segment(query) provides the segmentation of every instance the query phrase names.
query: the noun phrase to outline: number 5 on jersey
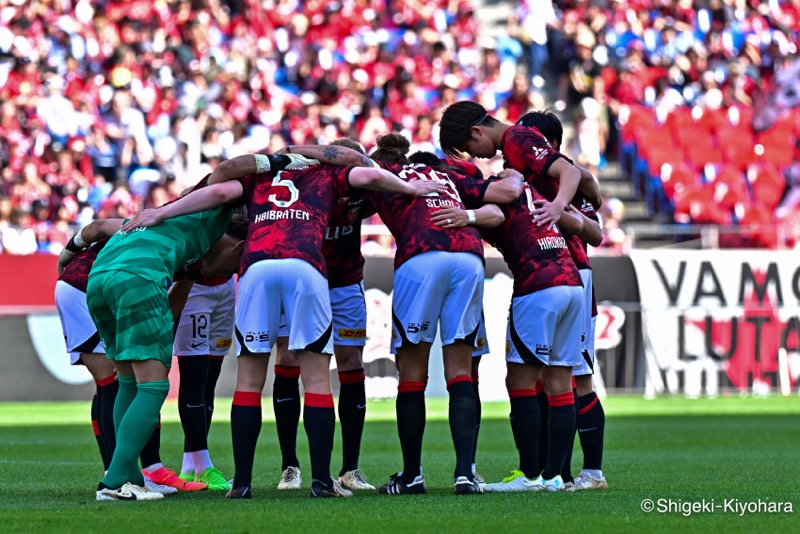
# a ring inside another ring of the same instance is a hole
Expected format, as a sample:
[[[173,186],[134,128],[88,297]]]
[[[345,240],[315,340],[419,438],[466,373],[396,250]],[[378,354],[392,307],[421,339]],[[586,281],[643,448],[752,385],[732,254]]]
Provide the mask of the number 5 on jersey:
[[[286,187],[290,194],[290,200],[278,200],[276,194],[269,195],[268,200],[277,206],[283,208],[287,208],[297,201],[299,197],[299,191],[293,182],[290,179],[282,180],[281,175],[283,171],[279,171],[272,180],[272,187]]]

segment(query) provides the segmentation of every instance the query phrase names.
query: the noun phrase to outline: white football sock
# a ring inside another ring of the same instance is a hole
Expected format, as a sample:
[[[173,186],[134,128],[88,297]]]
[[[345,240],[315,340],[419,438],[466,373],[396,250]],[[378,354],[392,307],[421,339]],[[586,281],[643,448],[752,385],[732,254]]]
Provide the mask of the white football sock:
[[[182,464],[181,473],[186,474],[193,473],[195,470],[193,460],[190,452],[183,452],[183,460]]]
[[[193,463],[196,475],[198,476],[208,469],[214,467],[212,462],[210,458],[209,451],[206,449],[199,451],[194,451],[190,453]]]

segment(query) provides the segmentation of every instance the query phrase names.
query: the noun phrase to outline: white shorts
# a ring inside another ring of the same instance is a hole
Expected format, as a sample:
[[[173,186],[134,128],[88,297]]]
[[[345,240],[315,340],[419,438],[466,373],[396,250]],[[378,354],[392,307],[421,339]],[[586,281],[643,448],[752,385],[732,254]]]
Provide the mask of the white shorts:
[[[363,282],[343,287],[329,289],[329,295],[332,314],[334,345],[362,347],[366,345],[367,313]]]
[[[250,266],[239,281],[239,300],[236,312],[236,335],[243,354],[270,353],[279,333],[281,315],[285,314],[289,340],[289,350],[306,350],[326,354],[333,354],[332,321],[328,287],[326,278],[307,262],[294,258],[263,260]]]
[[[483,311],[481,313],[481,317],[478,329],[478,333],[475,339],[472,355],[474,357],[478,357],[489,353],[490,351],[486,330],[485,319]]]
[[[432,251],[412,257],[397,269],[394,276],[394,288],[392,304],[393,318],[392,354],[396,353],[396,349],[406,343],[434,342],[437,332],[437,324],[441,323],[441,336],[442,346],[447,346],[461,339],[473,345],[478,334],[482,308],[485,272],[481,258],[472,253]]]
[[[592,317],[592,269],[580,269],[580,273],[583,283],[583,319],[582,323],[583,327],[581,341],[582,339],[582,357],[580,365],[573,369],[573,376],[593,375],[594,359],[594,335],[595,331],[594,326],[596,319]]]
[[[105,354],[105,349],[101,341],[95,325],[89,313],[85,293],[63,281],[59,280],[56,284],[55,291],[55,300],[58,314],[61,322],[63,334],[72,365],[82,364],[80,357],[81,353]]]
[[[506,361],[513,363],[571,367],[579,366],[582,360],[580,335],[582,327],[582,288],[577,286],[554,286],[526,295],[513,298],[510,311],[507,332]]]
[[[357,346],[362,347],[366,345],[367,313],[363,282],[337,288],[330,288],[329,294],[332,316],[334,346]],[[278,337],[289,337],[289,330],[286,318],[281,316]]]
[[[190,292],[180,318],[174,341],[173,353],[178,356],[197,356],[201,355],[224,356],[230,351],[234,327],[236,290],[235,282],[233,278],[225,283],[217,286],[207,286],[195,283]]]

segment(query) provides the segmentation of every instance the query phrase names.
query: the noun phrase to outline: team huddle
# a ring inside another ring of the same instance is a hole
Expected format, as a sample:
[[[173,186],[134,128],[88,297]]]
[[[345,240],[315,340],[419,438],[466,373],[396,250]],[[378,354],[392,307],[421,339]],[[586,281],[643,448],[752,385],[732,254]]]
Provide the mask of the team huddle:
[[[301,410],[309,445],[312,497],[351,497],[354,490],[375,490],[358,465],[367,403],[362,353],[366,342],[367,315],[362,272],[360,221],[377,213],[396,240],[391,346],[399,376],[396,411],[403,467],[376,491],[389,495],[426,493],[421,457],[425,420],[425,394],[431,345],[439,331],[449,398],[449,421],[456,457],[453,482],[455,495],[518,491],[569,491],[607,488],[601,469],[605,415],[592,387],[595,302],[586,244],[597,245],[603,236],[596,215],[600,194],[593,176],[560,153],[562,126],[552,113],[530,112],[515,125],[500,123],[474,102],[459,102],[444,111],[439,141],[447,159],[423,151],[408,156],[409,142],[398,133],[385,134],[368,157],[359,144],[345,138],[327,146],[290,146],[275,154],[242,155],[225,161],[178,200],[126,220],[98,220],[78,231],[60,257],[56,301],[72,363],[86,365],[98,385],[92,403],[92,422],[105,470],[96,500],[156,500],[179,491],[220,490],[233,499],[251,499],[256,446],[262,425],[262,398],[271,353],[275,351],[273,401],[282,460],[278,489],[299,489],[303,481],[295,447]],[[488,350],[483,318],[484,240],[499,249],[515,278],[506,339],[507,385],[511,406],[510,421],[520,463],[502,482],[486,484],[475,468],[480,420],[479,363]],[[211,461],[207,438],[214,409],[214,393],[222,359],[234,346],[237,354],[237,381],[230,414],[235,473],[229,482]],[[180,475],[161,464],[159,415],[169,389],[168,373],[174,353],[180,366],[179,411],[184,432],[184,455]],[[342,435],[342,461],[338,476],[330,475],[336,419],[329,372],[331,356],[335,356],[341,388],[337,405]],[[500,150],[506,170],[486,180],[462,155],[491,159]],[[584,469],[573,479],[570,464],[576,428],[584,454]]]

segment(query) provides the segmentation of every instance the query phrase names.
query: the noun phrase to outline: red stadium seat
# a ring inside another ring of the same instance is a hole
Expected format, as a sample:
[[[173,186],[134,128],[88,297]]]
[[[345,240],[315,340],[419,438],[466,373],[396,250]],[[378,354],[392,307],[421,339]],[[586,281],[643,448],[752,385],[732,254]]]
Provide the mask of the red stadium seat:
[[[730,213],[725,209],[717,205],[714,201],[714,193],[713,186],[709,184],[694,184],[676,188],[675,203],[675,221],[681,223],[694,222],[700,224],[728,224],[730,220]]]
[[[750,200],[749,194],[747,189],[743,172],[739,169],[731,165],[723,165],[718,168],[712,184],[714,202],[727,210],[731,210],[738,204],[747,204]]]
[[[759,148],[757,144],[756,148],[759,161],[782,168],[789,166],[795,161],[795,148],[790,144],[773,144],[761,145],[763,153],[759,154]]]
[[[758,203],[754,203],[744,207],[739,222],[741,225],[751,227],[742,230],[741,235],[744,241],[744,245],[749,247],[768,248],[777,248],[778,242],[778,236],[776,231],[774,213],[768,206]]]
[[[626,114],[620,113],[620,119],[622,139],[624,143],[632,143],[634,139],[634,134],[637,129],[641,127],[648,128],[655,128],[657,124],[656,116],[654,110],[644,106],[632,105],[627,107],[628,112]]]
[[[686,162],[699,169],[708,164],[720,164],[725,161],[721,148],[710,146],[703,146],[695,145],[686,148]]]
[[[734,145],[738,147],[748,145],[752,149],[755,143],[753,133],[749,127],[733,126],[728,124],[718,125],[716,132],[716,138],[718,146],[723,147]]]
[[[729,124],[741,127],[745,127],[749,128],[751,126],[754,112],[752,107],[746,106],[732,106],[726,110],[727,119]]]
[[[674,196],[676,188],[681,188],[698,183],[698,179],[699,173],[694,168],[682,163],[678,164],[667,163],[662,166],[660,175],[666,196],[671,200]]]
[[[659,146],[655,147],[650,147],[647,157],[648,171],[651,176],[661,176],[663,164],[677,165],[681,164],[681,158],[679,152],[677,155],[675,150],[667,145],[666,147]]]
[[[744,169],[751,164],[758,162],[758,157],[755,152],[753,145],[749,144],[740,145],[733,142],[732,144],[724,145],[726,161],[730,164],[740,169]]]
[[[748,169],[747,178],[753,193],[754,201],[761,204],[769,211],[773,213],[782,198],[786,184],[785,180],[778,169],[773,164],[758,164],[752,166]]]
[[[706,130],[711,131],[716,131],[721,128],[729,127],[729,123],[727,117],[727,110],[723,109],[702,109],[702,115],[695,122],[700,125]]]

